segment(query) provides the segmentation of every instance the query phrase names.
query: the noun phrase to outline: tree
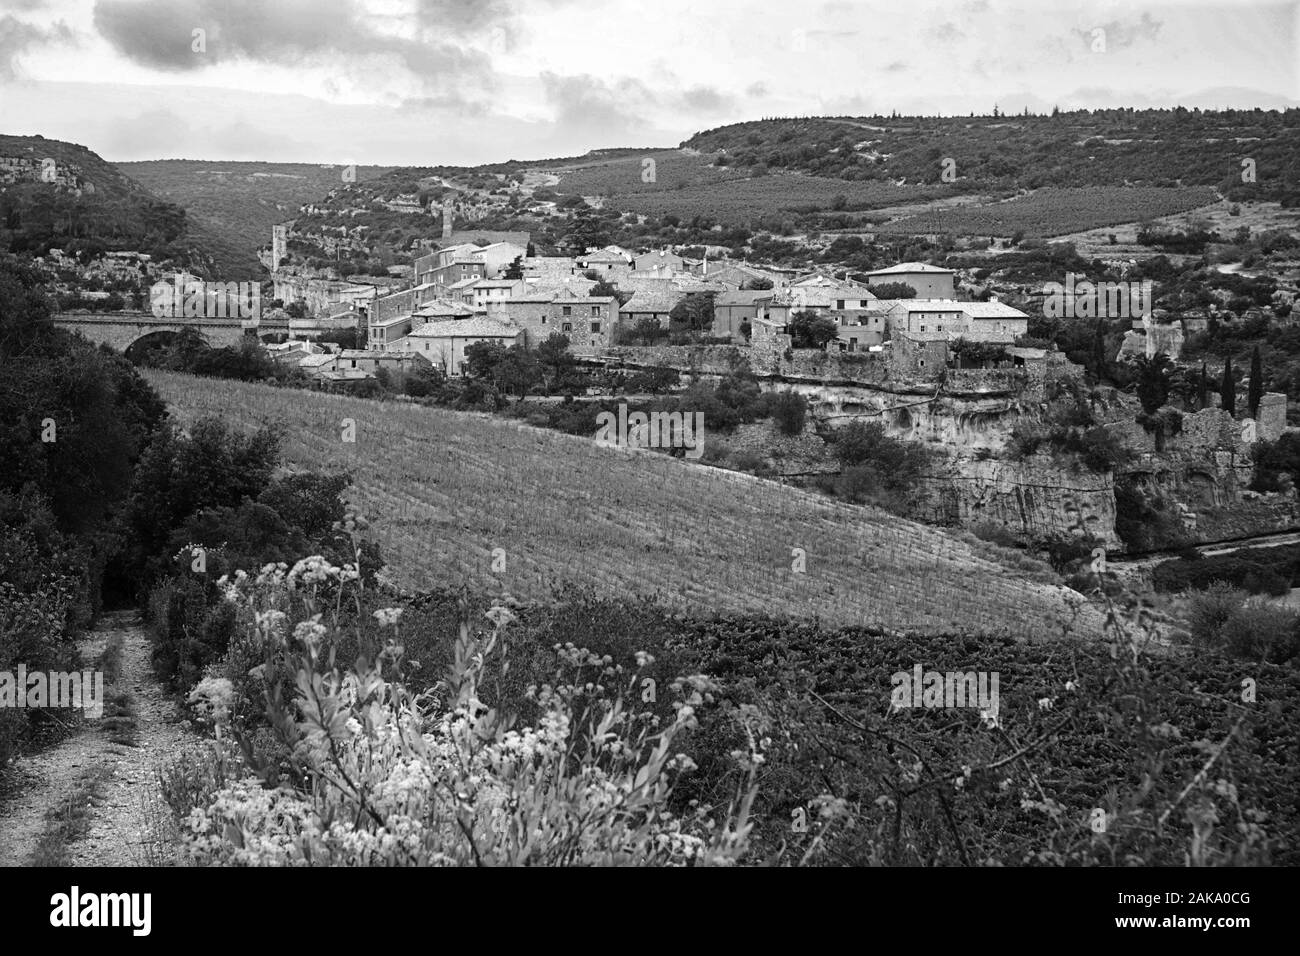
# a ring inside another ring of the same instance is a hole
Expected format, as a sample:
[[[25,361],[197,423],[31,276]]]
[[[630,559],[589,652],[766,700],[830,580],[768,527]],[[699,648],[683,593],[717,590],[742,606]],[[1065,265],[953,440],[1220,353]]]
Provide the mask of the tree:
[[[441,370],[427,362],[417,362],[412,370],[405,375],[403,381],[403,391],[406,395],[417,398],[428,397],[437,391],[446,381],[446,376]]]
[[[563,381],[575,364],[575,360],[569,351],[570,339],[561,333],[552,333],[547,339],[540,343],[537,349],[537,357],[544,386],[548,392]]]
[[[1220,389],[1221,407],[1231,415],[1235,415],[1235,383],[1232,372],[1230,356],[1225,362],[1222,380]]]
[[[808,406],[807,398],[791,389],[772,396],[772,416],[780,432],[788,436],[802,435],[805,425]]]
[[[496,368],[494,378],[499,387],[515,393],[521,400],[542,378],[542,373],[536,353],[519,344],[515,344],[506,349],[501,361]]]
[[[669,315],[670,327],[695,333],[711,330],[714,316],[714,299],[717,293],[711,292],[689,293],[673,307]]]
[[[1203,410],[1209,406],[1208,391],[1208,373],[1206,363],[1203,362],[1199,377],[1197,399],[1198,410]]]
[[[1257,344],[1252,352],[1247,402],[1251,419],[1257,419],[1263,393],[1263,377],[1261,355]]]
[[[747,290],[762,291],[773,289],[773,281],[769,278],[760,276],[749,279],[742,284],[742,289]]]
[[[871,291],[877,298],[890,300],[915,298],[917,294],[915,287],[903,282],[889,282],[871,286]]]
[[[596,281],[587,294],[592,297],[612,297],[618,302],[620,307],[628,302],[631,298],[631,294],[620,290],[602,278]]]
[[[1094,333],[1092,357],[1092,371],[1096,380],[1101,382],[1108,364],[1105,345],[1105,321],[1097,318]]]
[[[466,347],[463,368],[464,374],[471,379],[495,378],[496,369],[504,359],[506,346],[498,340],[476,342]]]
[[[838,337],[838,328],[833,320],[821,316],[813,311],[800,311],[792,314],[787,328],[792,340],[792,348],[805,349],[824,349],[827,344]]]
[[[1143,409],[1149,416],[1168,403],[1170,392],[1174,385],[1178,369],[1165,354],[1157,354],[1151,358],[1144,356],[1137,358],[1133,363],[1136,379],[1136,392]]]

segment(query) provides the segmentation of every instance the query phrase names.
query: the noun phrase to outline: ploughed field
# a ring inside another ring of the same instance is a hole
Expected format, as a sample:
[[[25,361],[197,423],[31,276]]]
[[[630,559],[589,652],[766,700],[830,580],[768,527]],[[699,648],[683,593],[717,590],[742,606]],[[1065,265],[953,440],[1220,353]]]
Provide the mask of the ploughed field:
[[[365,514],[398,583],[409,589],[459,585],[529,601],[543,600],[561,583],[589,584],[606,596],[648,596],[689,614],[736,613],[817,618],[830,625],[875,625],[904,631],[1007,634],[1033,641],[1059,637],[1068,621],[1079,634],[1099,631],[1101,616],[1068,589],[1024,582],[1017,572],[947,533],[870,508],[847,505],[802,490],[646,451],[602,447],[592,441],[479,414],[145,370],[181,425],[201,416],[216,416],[249,429],[276,423],[284,428],[283,454],[289,467],[353,474],[353,498]],[[343,440],[350,418],[356,441]],[[806,571],[792,570],[802,553]]]

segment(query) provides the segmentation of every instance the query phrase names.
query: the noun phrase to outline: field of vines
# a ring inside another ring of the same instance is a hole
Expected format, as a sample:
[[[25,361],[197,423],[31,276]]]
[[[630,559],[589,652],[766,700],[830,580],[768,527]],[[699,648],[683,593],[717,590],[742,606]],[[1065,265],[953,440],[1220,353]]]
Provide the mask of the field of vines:
[[[930,234],[1010,236],[1022,230],[1027,236],[1050,237],[1123,223],[1147,220],[1184,212],[1217,202],[1217,194],[1212,187],[1167,188],[1149,187],[1090,187],[1086,188],[1047,188],[1011,200],[984,205],[963,207],[904,218],[874,227],[879,234]]]
[[[410,589],[459,585],[528,602],[545,599],[562,583],[582,583],[609,597],[645,595],[688,614],[745,613],[820,619],[827,624],[878,626],[918,633],[956,631],[1050,641],[1070,621],[1079,634],[1098,631],[1101,617],[1089,606],[1076,614],[1078,595],[1062,588],[1026,583],[1018,573],[940,530],[748,476],[674,459],[660,453],[602,447],[592,441],[482,415],[149,370],[146,374],[181,424],[209,414],[250,429],[270,423],[284,427],[283,454],[289,467],[353,474],[353,499],[363,510],[398,583]],[[355,422],[355,442],[344,442],[344,419]],[[791,569],[802,552],[806,571]]]
[[[604,196],[613,208],[658,216],[673,214],[686,220],[700,214],[724,225],[750,225],[763,218],[831,209],[842,196],[844,209],[859,210],[922,202],[950,194],[950,188],[939,186],[898,186],[888,183],[843,180],[788,173],[747,178],[749,172],[708,166],[710,157],[685,154],[678,151],[648,152],[643,156],[623,157],[593,164],[547,170],[561,177],[556,192]],[[655,160],[655,181],[642,181],[643,159]]]

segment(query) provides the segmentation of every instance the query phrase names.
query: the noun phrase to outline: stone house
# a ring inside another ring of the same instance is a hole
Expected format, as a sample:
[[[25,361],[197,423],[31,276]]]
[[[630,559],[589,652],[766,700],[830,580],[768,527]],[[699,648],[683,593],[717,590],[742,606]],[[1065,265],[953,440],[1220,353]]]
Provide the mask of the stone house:
[[[716,337],[729,336],[737,343],[745,340],[740,328],[742,323],[748,321],[752,327],[752,321],[757,318],[762,303],[771,299],[773,292],[755,290],[751,291],[729,291],[718,294],[714,300],[714,317],[711,334]]]
[[[613,328],[620,320],[617,298],[579,295],[568,292],[530,292],[493,305],[491,314],[494,318],[503,319],[523,332],[522,344],[533,349],[555,332],[569,337],[571,351],[577,354],[592,354],[609,346]]]
[[[864,351],[873,346],[881,345],[886,341],[889,331],[889,318],[887,308],[858,308],[827,311],[826,316],[837,323],[837,343],[832,343],[831,348],[838,346],[839,351],[853,352]],[[878,306],[884,306],[882,302],[876,300]]]
[[[468,302],[475,310],[492,312],[502,302],[520,294],[525,294],[529,288],[527,282],[522,279],[511,280],[503,279],[479,279],[467,291],[469,295]]]
[[[953,299],[955,295],[955,271],[919,262],[909,262],[866,273],[868,287],[890,283],[905,283],[916,290],[916,298],[937,299]]]
[[[522,333],[520,329],[484,315],[468,319],[432,322],[415,329],[398,344],[399,351],[420,356],[450,376],[462,375],[465,358],[465,349],[479,342],[498,342],[507,347],[516,343]]]
[[[633,269],[638,272],[661,274],[671,274],[685,271],[685,261],[681,256],[664,249],[646,252],[636,256],[633,261]]]
[[[626,255],[607,249],[603,249],[578,258],[578,263],[582,271],[593,270],[610,281],[616,277],[631,272],[633,267]]]
[[[973,340],[1012,343],[1016,337],[1027,333],[1028,316],[1019,310],[999,302],[974,302],[933,299],[905,299],[896,301],[889,307],[889,328],[892,333],[901,332],[917,336],[943,335],[950,339],[963,338]]]
[[[651,319],[661,328],[668,328],[670,314],[673,308],[685,298],[686,293],[677,288],[652,292],[639,292],[618,310],[619,322],[626,328],[632,328],[643,320]]]

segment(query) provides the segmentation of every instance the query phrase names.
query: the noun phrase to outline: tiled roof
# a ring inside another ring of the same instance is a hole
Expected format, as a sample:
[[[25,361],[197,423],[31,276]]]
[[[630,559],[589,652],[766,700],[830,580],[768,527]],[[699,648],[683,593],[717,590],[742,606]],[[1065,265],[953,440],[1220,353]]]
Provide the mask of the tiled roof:
[[[684,298],[685,293],[679,291],[645,292],[639,292],[630,300],[619,309],[620,313],[651,313],[670,312],[674,306]]]
[[[955,274],[955,271],[919,262],[908,262],[892,266],[887,268],[866,273],[871,276],[877,276],[897,274],[915,274],[919,273],[940,274]]]
[[[959,304],[963,306],[963,310],[974,319],[1013,318],[1027,318],[1026,313],[1004,303],[995,301],[987,302],[964,302]]]
[[[480,316],[470,319],[429,323],[411,332],[409,338],[491,337],[514,338],[520,333],[520,329],[493,319]]]
[[[720,293],[714,300],[715,306],[752,306],[758,301],[772,298],[773,294],[772,290],[745,290],[743,291],[731,291]]]

